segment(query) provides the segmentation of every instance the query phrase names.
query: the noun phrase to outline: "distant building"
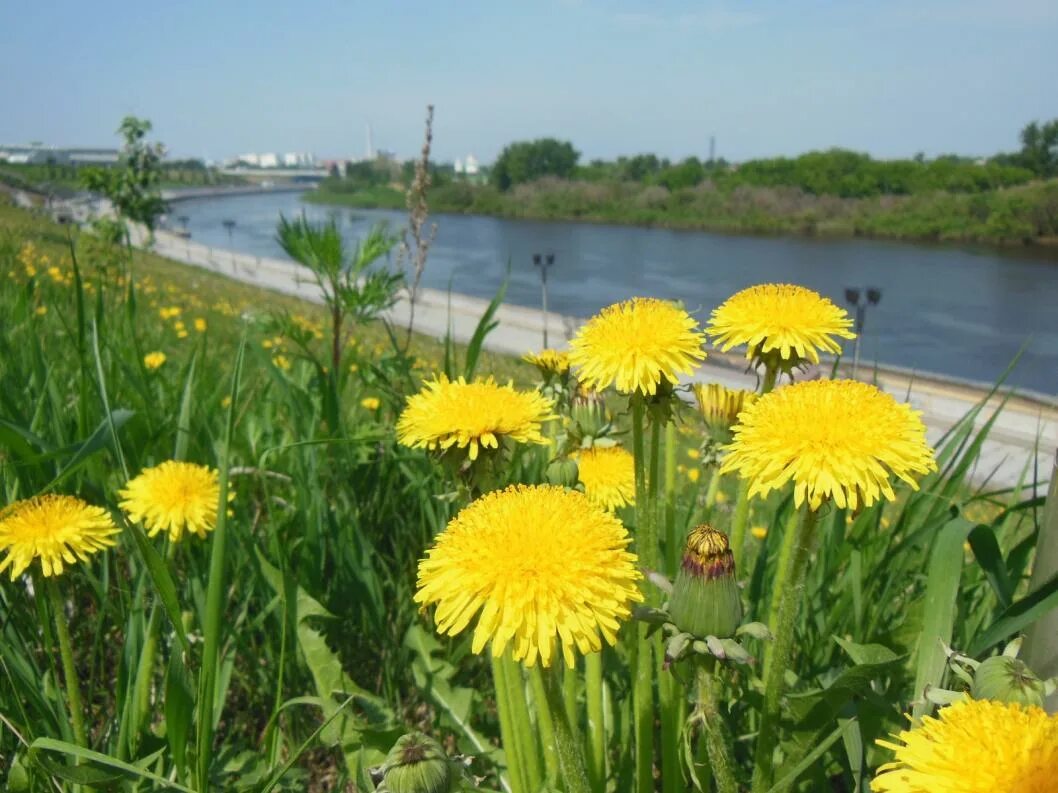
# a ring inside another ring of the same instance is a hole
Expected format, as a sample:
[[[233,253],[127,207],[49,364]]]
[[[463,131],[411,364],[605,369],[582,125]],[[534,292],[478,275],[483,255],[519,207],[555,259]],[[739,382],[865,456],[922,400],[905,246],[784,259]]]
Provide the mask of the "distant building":
[[[463,177],[468,181],[473,182],[480,182],[481,172],[481,167],[479,162],[473,154],[468,154],[465,159],[456,159],[453,166],[454,173]]]
[[[285,153],[282,157],[282,166],[289,168],[309,168],[314,167],[316,163],[316,159],[314,155],[302,152],[294,152],[292,153]]]
[[[47,147],[40,145],[0,145],[0,161],[15,164],[48,164],[82,166],[104,166],[117,164],[120,157],[120,151],[116,149],[80,147],[68,148]]]

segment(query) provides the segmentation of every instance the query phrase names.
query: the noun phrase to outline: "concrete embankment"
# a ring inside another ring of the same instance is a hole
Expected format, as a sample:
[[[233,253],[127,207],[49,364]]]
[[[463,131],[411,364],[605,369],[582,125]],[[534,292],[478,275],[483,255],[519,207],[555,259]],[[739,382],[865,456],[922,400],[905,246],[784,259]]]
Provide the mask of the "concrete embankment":
[[[974,474],[978,481],[988,481],[991,487],[1014,487],[1021,479],[1049,478],[1058,447],[1058,401],[1042,395],[1013,396],[998,394],[990,398],[975,421],[981,427],[1006,400],[984,446]],[[310,272],[290,261],[242,254],[210,247],[160,231],[156,236],[154,250],[164,256],[250,284],[321,303],[321,295]],[[876,377],[878,385],[922,411],[932,441],[936,441],[986,396],[988,391],[972,384],[900,370],[862,366],[861,376]],[[552,313],[544,317],[541,311],[504,303],[497,312],[498,327],[487,337],[486,346],[492,351],[516,355],[541,347],[545,321],[551,346],[563,347],[584,319]],[[488,304],[486,299],[422,288],[415,309],[415,328],[420,332],[439,337],[450,331],[456,341],[468,342]],[[753,388],[756,375],[747,372],[741,358],[713,353],[691,380],[703,382],[719,382],[731,387]],[[411,307],[406,298],[399,301],[389,315],[394,324],[407,325]]]

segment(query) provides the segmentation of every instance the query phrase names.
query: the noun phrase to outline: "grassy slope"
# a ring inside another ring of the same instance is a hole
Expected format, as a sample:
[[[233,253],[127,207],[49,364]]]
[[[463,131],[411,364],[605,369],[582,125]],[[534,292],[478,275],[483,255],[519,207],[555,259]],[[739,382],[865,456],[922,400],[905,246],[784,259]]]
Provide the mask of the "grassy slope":
[[[233,316],[204,305],[199,314],[231,344],[236,342],[241,329],[237,316],[245,314],[262,317],[271,311],[303,315],[316,322],[325,322],[325,315],[322,306],[296,298],[232,280],[220,275],[139,250],[135,255],[132,270],[138,279],[149,277],[153,294],[210,295],[214,306],[225,302],[233,308]],[[66,227],[54,223],[44,217],[13,206],[0,194],[0,245],[30,241],[43,253],[56,262],[69,258]],[[534,382],[534,368],[516,359],[482,351],[480,369],[504,380],[512,379],[521,386]],[[414,334],[411,352],[435,369],[440,367],[443,356],[443,341],[421,334]],[[382,324],[376,323],[358,329],[356,334],[363,349],[377,349],[389,342]],[[190,329],[192,324],[185,315],[184,320]],[[457,351],[461,356],[465,349],[460,345]],[[78,244],[82,245],[88,240],[83,236]]]

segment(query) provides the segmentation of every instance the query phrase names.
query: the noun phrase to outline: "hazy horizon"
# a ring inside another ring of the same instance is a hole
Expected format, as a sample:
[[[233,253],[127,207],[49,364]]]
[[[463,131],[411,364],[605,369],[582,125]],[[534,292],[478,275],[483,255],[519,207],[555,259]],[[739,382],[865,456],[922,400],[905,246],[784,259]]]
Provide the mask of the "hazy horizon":
[[[1053,75],[1058,72],[1058,4],[1038,0],[986,0],[871,3],[835,8],[824,2],[603,3],[591,0],[549,0],[531,7],[497,7],[478,1],[447,8],[411,1],[396,11],[366,4],[319,0],[295,7],[267,1],[248,11],[194,0],[179,7],[148,7],[112,0],[86,6],[62,0],[49,6],[28,6],[9,16],[0,34],[0,71],[17,77],[0,82],[0,142],[114,147],[119,119],[128,114],[149,118],[172,155],[220,160],[245,152],[311,152],[322,158],[364,155],[366,123],[372,124],[374,145],[409,158],[419,149],[425,104],[436,105],[435,158],[447,162],[471,153],[487,163],[510,141],[549,136],[572,141],[585,160],[648,152],[675,160],[708,155],[710,135],[716,135],[716,154],[734,161],[840,147],[888,158],[951,153],[980,157],[1018,148],[1017,133],[1029,121],[1058,117]]]

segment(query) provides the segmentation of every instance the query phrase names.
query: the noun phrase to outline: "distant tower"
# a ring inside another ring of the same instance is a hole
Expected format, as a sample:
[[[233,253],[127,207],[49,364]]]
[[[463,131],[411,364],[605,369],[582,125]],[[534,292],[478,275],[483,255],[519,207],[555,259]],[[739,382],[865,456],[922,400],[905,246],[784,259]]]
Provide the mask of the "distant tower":
[[[709,162],[711,163],[715,161],[715,136],[711,134],[710,138],[709,157]]]
[[[369,121],[366,126],[366,159],[370,161],[374,159],[375,156],[372,138],[372,129]]]

